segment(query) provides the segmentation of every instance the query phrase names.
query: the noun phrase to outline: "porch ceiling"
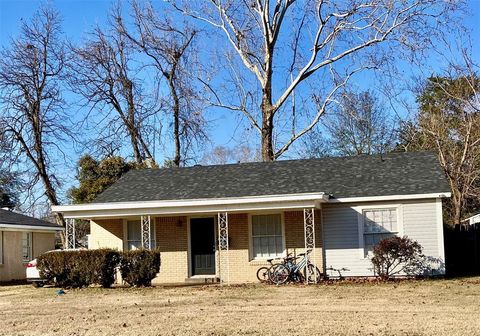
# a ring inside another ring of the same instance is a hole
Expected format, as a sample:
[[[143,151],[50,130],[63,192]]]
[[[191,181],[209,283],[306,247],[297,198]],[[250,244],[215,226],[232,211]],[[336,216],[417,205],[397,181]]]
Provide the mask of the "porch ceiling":
[[[185,200],[152,201],[144,202],[117,202],[56,206],[52,207],[52,212],[62,213],[65,218],[81,218],[85,219],[128,216],[151,215],[207,214],[211,213],[226,212],[234,213],[234,212],[257,211],[289,209],[318,208],[321,203],[328,200],[329,196],[324,193],[308,193],[306,194],[276,195],[263,196],[228,198]]]

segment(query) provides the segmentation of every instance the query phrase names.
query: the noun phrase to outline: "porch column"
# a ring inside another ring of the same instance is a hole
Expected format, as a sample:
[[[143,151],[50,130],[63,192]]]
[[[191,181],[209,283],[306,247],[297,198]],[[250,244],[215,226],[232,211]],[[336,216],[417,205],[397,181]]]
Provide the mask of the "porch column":
[[[312,250],[308,260],[315,262],[316,261],[315,226],[315,208],[304,208],[304,229],[305,249],[305,253],[308,250]],[[316,269],[316,268],[312,271],[316,274],[310,274],[311,272],[308,267],[306,267],[305,276],[305,283],[315,283],[318,275]],[[313,281],[309,281],[310,277],[311,277]]]
[[[142,248],[146,249],[150,249],[152,248],[151,243],[151,217],[149,216],[141,216],[141,230]]]
[[[218,241],[219,263],[219,269],[220,283],[222,284],[226,282],[228,284],[230,283],[229,274],[229,252],[228,219],[228,212],[223,212],[218,214]]]
[[[66,224],[65,231],[65,248],[68,249],[73,249],[76,247],[75,226],[75,219],[71,218],[66,218],[65,221],[65,226]]]

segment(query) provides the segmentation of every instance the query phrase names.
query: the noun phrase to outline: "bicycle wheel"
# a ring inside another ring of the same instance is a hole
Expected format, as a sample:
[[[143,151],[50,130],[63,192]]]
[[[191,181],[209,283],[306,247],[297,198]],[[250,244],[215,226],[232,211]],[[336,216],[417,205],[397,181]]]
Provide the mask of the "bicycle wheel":
[[[263,283],[266,282],[268,282],[270,279],[269,271],[269,267],[263,266],[265,267],[260,267],[257,271],[256,275],[258,280]]]
[[[270,279],[274,284],[279,285],[284,283],[288,280],[290,273],[290,271],[285,265],[281,264],[277,266],[272,270]]]
[[[322,279],[323,275],[318,268],[313,264],[307,264],[309,265],[303,269],[303,279],[307,279],[307,283],[319,283]],[[308,274],[307,272],[307,268],[308,266]]]

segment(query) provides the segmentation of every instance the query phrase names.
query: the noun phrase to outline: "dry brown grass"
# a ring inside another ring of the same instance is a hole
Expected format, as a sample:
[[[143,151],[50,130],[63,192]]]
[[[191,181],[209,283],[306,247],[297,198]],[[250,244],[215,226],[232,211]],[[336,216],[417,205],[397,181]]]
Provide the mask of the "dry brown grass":
[[[279,287],[263,285],[192,287],[134,289],[118,288],[109,290],[96,288],[66,291],[65,295],[57,296],[55,288],[34,289],[30,286],[14,286],[0,287],[0,335],[255,335],[444,335],[480,335],[480,277],[459,280],[407,281],[396,283],[335,284],[314,286],[285,286]]]

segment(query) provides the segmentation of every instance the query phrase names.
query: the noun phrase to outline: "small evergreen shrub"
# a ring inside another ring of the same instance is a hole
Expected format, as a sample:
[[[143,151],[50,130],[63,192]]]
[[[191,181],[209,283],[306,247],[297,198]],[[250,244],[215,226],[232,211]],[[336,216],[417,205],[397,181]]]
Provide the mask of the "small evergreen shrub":
[[[161,262],[160,253],[158,250],[153,250],[139,249],[137,250],[127,251],[122,253],[120,261],[120,270],[123,280],[132,286],[141,287],[151,286],[151,282],[159,271]]]
[[[417,276],[423,273],[424,263],[425,258],[423,254],[423,248],[419,243],[406,237],[400,237],[394,236],[382,240],[373,248],[373,256],[371,260],[376,275],[385,280],[387,280],[397,275]]]
[[[109,287],[114,283],[116,270],[120,259],[120,255],[118,251],[107,249],[99,249],[95,250],[56,251],[44,254],[37,258],[37,266],[40,272],[40,276],[61,287],[80,288],[95,284],[104,287]]]

